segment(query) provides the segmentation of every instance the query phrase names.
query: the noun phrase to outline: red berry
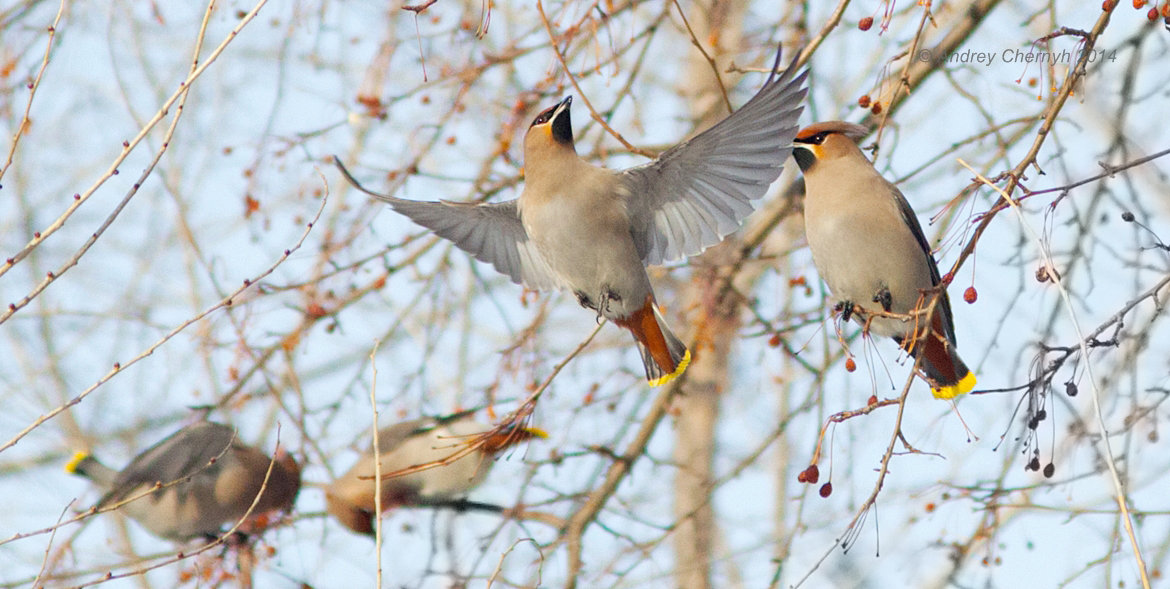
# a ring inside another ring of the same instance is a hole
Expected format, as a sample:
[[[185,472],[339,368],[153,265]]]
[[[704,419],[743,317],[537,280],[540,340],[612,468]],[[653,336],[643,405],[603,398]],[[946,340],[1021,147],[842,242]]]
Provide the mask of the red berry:
[[[882,107],[880,102],[874,102],[871,108],[871,113],[874,115],[879,115],[882,111]]]
[[[869,108],[871,103],[871,99],[869,95],[865,94],[858,99],[858,103],[859,107],[864,108]]]
[[[859,21],[858,28],[863,31],[867,31],[872,27],[873,21],[873,17],[864,17]]]
[[[878,399],[875,395],[871,395],[867,401],[867,406],[872,406],[877,405],[878,401]]]
[[[1135,9],[1139,9],[1143,8],[1147,1],[1143,0],[1133,0],[1132,4]]]
[[[1116,0],[1104,0],[1102,6],[1102,11],[1111,11],[1117,4]]]
[[[781,343],[781,339],[779,334],[773,334],[768,341],[768,345],[773,348],[778,347]]]
[[[856,364],[854,359],[851,357],[846,359],[845,366],[847,372],[854,372],[856,369]]]
[[[977,292],[974,286],[969,286],[964,292],[963,298],[966,303],[971,304],[975,303],[977,299]]]
[[[1150,9],[1147,14],[1148,20],[1152,22],[1156,20],[1159,15],[1158,9],[1156,7]]]
[[[819,469],[816,464],[812,464],[801,474],[804,474],[807,483],[811,484],[815,484],[819,479]]]

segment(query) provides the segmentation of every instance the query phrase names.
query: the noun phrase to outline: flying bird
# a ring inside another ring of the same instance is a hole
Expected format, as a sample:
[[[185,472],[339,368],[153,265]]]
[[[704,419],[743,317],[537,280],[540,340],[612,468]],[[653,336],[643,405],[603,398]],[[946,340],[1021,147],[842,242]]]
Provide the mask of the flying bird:
[[[659,386],[680,375],[691,361],[690,351],[668,326],[657,305],[645,267],[696,255],[737,229],[778,176],[791,150],[804,97],[806,72],[796,73],[797,60],[778,75],[779,52],[767,82],[742,108],[700,134],[669,149],[651,162],[619,172],[592,165],[577,156],[570,117],[571,95],[540,113],[529,127],[524,140],[525,185],[517,200],[487,204],[412,201],[365,191],[336,161],[353,185],[390,205],[394,210],[432,231],[519,283],[536,290],[564,289],[574,293],[580,305],[631,332],[638,346],[650,385]]]

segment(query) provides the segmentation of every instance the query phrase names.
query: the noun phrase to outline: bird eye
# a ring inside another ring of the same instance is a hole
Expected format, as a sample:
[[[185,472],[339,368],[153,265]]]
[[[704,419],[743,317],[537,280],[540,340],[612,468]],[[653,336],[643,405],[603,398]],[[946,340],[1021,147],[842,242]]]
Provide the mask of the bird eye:
[[[797,138],[795,141],[799,143],[814,145],[821,145],[830,132],[826,131],[823,131],[810,136],[802,138]]]
[[[540,113],[533,122],[531,126],[535,126],[547,123],[550,121],[555,111],[555,106]]]

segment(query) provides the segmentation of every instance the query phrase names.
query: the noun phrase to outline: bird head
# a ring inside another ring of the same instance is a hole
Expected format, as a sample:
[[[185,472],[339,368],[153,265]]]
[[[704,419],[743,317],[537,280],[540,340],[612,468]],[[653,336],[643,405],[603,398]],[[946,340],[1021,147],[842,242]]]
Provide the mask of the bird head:
[[[370,510],[349,503],[327,492],[326,497],[327,511],[332,515],[342,524],[356,533],[372,536],[375,534],[374,513]]]
[[[571,95],[554,105],[541,112],[533,121],[526,135],[525,144],[526,160],[536,155],[537,150],[566,149],[575,154],[575,149],[572,131],[570,108],[572,101]]]
[[[793,155],[802,171],[807,172],[818,162],[856,155],[862,155],[857,144],[869,134],[869,129],[857,124],[840,121],[830,121],[811,125],[799,131],[793,142]]]
[[[291,509],[302,485],[301,468],[292,455],[285,448],[279,447],[276,452],[273,461],[272,470],[267,483],[268,488],[262,500],[262,505],[270,509],[279,509],[287,511]]]

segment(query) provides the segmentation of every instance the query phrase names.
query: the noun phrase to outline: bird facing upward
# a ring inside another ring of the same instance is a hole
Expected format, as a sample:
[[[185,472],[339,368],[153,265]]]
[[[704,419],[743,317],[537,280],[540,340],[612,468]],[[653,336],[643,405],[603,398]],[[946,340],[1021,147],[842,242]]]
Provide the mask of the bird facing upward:
[[[85,453],[79,453],[66,467],[67,471],[90,479],[106,492],[95,508],[114,507],[137,521],[154,534],[163,538],[181,541],[201,536],[216,537],[225,524],[233,524],[246,516],[291,508],[301,485],[300,468],[288,453],[278,454],[275,462],[258,449],[241,444],[233,427],[211,422],[199,422],[182,429],[138,455],[121,472],[112,470]],[[253,502],[263,488],[263,492],[253,509]],[[162,486],[150,493],[156,485]]]
[[[517,200],[491,204],[413,201],[371,193],[394,209],[529,288],[543,290],[558,288],[571,291],[582,305],[631,332],[638,346],[648,380],[653,387],[668,382],[684,371],[690,360],[690,351],[669,328],[659,310],[645,267],[695,255],[737,229],[779,174],[789,153],[806,91],[802,86],[806,73],[796,74],[796,60],[779,76],[774,69],[762,89],[740,109],[702,133],[666,151],[647,164],[617,172],[589,164],[576,154],[570,117],[571,95],[537,115],[524,140],[525,186]]]
[[[915,325],[915,320],[868,315],[883,312],[907,315],[922,311],[941,282],[939,271],[916,215],[901,192],[878,173],[857,144],[870,133],[864,126],[838,121],[817,123],[801,130],[796,136],[794,156],[804,175],[806,184],[805,213],[806,234],[816,269],[848,314],[856,305],[863,311],[853,316],[874,334],[891,337],[915,358],[921,356],[920,365],[936,397],[948,400],[973,389],[977,380],[957,354],[952,312],[945,289],[941,293],[929,331]]]

